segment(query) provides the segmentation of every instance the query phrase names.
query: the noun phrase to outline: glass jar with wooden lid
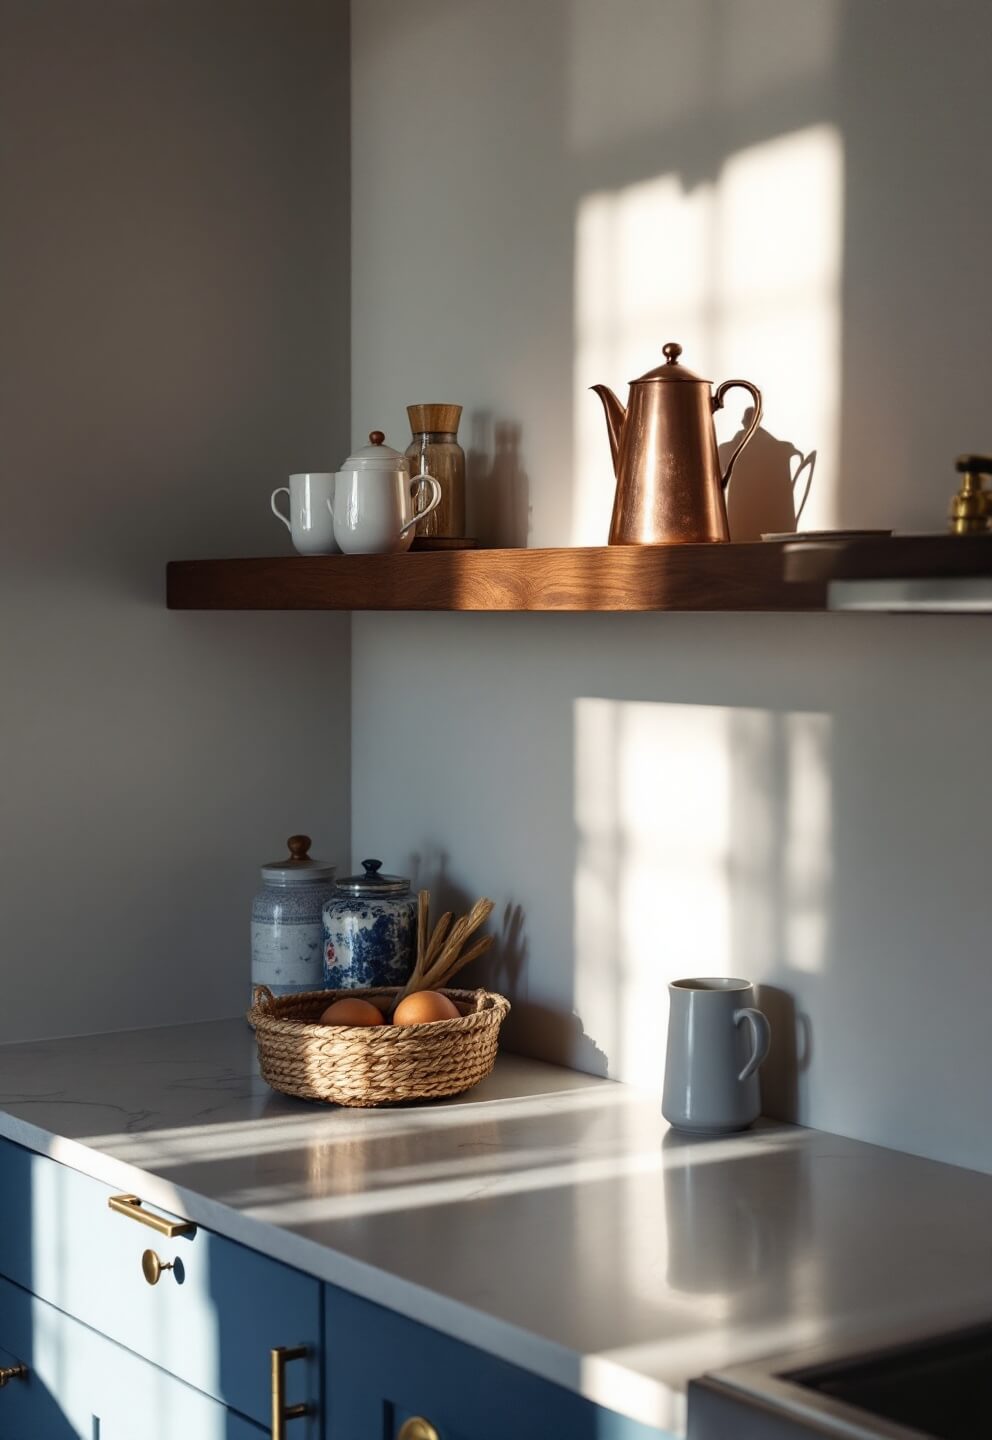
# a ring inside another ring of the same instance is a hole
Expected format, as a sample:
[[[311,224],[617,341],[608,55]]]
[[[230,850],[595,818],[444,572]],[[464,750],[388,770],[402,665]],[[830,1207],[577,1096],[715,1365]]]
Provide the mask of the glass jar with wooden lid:
[[[416,526],[416,538],[461,539],[465,533],[465,454],[457,439],[457,433],[462,407],[454,404],[418,404],[406,407],[414,438],[405,453],[410,462],[411,478],[415,480],[418,474],[433,476],[440,484],[442,496],[439,505]],[[425,502],[416,494],[415,509]]]

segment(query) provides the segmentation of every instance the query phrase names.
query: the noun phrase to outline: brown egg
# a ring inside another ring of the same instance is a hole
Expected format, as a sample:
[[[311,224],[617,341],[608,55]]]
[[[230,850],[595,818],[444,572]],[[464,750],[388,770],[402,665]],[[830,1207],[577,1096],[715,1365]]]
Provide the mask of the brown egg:
[[[375,1005],[361,998],[342,998],[329,1005],[320,1017],[319,1023],[327,1025],[362,1026],[377,1026],[385,1023],[383,1014]]]
[[[438,992],[425,990],[412,993],[402,1000],[395,1010],[392,1023],[396,1025],[415,1025],[460,1017],[460,1013],[452,1001],[446,996]]]

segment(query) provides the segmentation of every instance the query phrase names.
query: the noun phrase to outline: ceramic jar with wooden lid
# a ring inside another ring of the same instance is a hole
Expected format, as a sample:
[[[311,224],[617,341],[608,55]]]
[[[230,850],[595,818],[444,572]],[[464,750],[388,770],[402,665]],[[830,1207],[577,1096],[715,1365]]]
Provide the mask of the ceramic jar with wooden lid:
[[[454,404],[419,404],[406,407],[413,438],[406,451],[412,478],[422,475],[435,477],[441,488],[441,500],[437,507],[417,523],[415,538],[432,538],[459,539],[465,537],[466,521],[465,498],[465,454],[457,439],[457,433],[462,407]]]
[[[310,836],[296,835],[288,839],[288,857],[261,866],[262,885],[252,901],[251,924],[252,985],[266,985],[275,996],[322,988],[322,954],[323,944],[322,911],[325,902],[334,891],[335,865],[309,856]]]

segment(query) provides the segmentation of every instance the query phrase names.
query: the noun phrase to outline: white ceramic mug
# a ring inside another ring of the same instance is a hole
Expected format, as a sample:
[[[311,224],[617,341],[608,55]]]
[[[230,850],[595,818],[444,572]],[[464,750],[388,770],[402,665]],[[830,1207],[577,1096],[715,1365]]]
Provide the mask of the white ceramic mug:
[[[273,490],[270,502],[272,511],[290,532],[295,549],[302,555],[323,555],[337,553],[338,547],[335,540],[333,520],[328,513],[328,503],[334,489],[335,472],[308,472],[290,475],[288,487],[282,486]],[[276,498],[284,494],[288,497],[288,516],[281,512]]]

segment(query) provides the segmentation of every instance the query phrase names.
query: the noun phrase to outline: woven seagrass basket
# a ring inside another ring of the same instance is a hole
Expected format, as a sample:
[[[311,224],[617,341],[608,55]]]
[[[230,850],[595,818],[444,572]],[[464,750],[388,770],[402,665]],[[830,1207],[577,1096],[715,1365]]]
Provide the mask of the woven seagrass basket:
[[[503,996],[482,990],[443,989],[461,1012],[460,1018],[418,1025],[328,1026],[315,1023],[328,1005],[340,998],[365,998],[386,1009],[398,993],[396,987],[313,991],[275,998],[266,986],[258,986],[247,1018],[255,1030],[262,1076],[272,1088],[289,1095],[346,1106],[365,1107],[455,1095],[472,1087],[493,1069],[500,1026],[511,1006]]]

